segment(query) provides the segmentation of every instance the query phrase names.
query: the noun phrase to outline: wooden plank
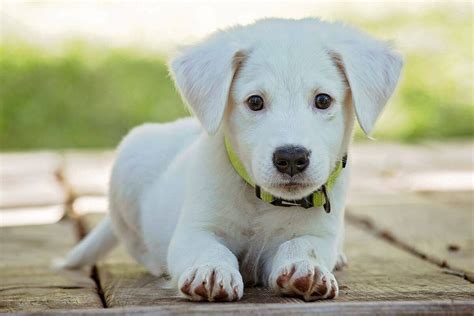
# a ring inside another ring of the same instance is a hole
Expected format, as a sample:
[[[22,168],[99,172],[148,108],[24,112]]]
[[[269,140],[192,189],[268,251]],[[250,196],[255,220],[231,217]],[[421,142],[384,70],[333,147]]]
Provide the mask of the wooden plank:
[[[349,213],[372,226],[375,230],[398,243],[405,245],[440,265],[446,265],[450,268],[464,272],[470,280],[474,282],[474,210],[471,205],[448,205],[441,202],[433,203],[427,201],[416,204],[403,202],[406,195],[399,194],[399,204],[353,204],[349,206]]]
[[[28,207],[29,206],[41,206],[64,203],[66,198],[65,193],[56,176],[56,172],[60,169],[61,159],[60,155],[48,152],[40,152],[38,153],[6,153],[0,154],[0,208]]]
[[[474,192],[470,191],[462,192],[457,191],[451,192],[429,191],[419,192],[417,195],[425,200],[429,200],[436,203],[440,203],[445,205],[466,207],[467,206],[474,207]]]
[[[388,193],[394,191],[414,192],[439,191],[473,191],[474,187],[472,180],[473,174],[472,154],[474,150],[474,142],[468,141],[454,144],[437,143],[405,145],[386,143],[355,143],[350,153],[352,167],[352,174],[351,191],[356,192]]]
[[[50,206],[30,207],[26,207],[10,209],[0,209],[0,227],[27,225],[49,224],[58,222],[64,215],[65,211],[65,205],[48,205]]]
[[[441,142],[437,141],[425,141],[423,145],[433,150],[433,155],[431,155],[431,159],[437,166],[441,166],[445,169],[454,170],[468,170],[473,168],[472,162],[473,164],[474,140],[465,139],[467,140],[451,141],[447,142],[445,141]]]
[[[381,175],[390,175],[391,173],[400,171],[405,172],[436,171],[442,169],[455,171],[472,169],[472,155],[474,151],[474,141],[467,141],[455,143],[435,142],[420,144],[408,144],[377,142],[360,142],[356,143],[352,146],[350,154],[354,168],[354,172],[361,171],[365,174],[375,172]]]
[[[425,260],[419,258],[370,234],[350,223],[346,223],[347,231],[345,247],[346,254],[349,259],[349,266],[347,271],[337,272],[336,276],[343,287],[340,300],[347,301],[416,301],[420,300],[427,301],[440,299],[459,300],[472,300],[474,296],[474,285],[460,277],[444,273],[443,269]]]
[[[202,303],[198,303],[176,306],[133,307],[129,308],[112,308],[100,310],[86,310],[72,311],[68,310],[58,311],[48,311],[40,314],[43,315],[195,315],[199,315],[203,316],[212,315],[279,315],[283,316],[292,315],[471,315],[474,308],[474,303],[469,301],[461,302],[453,302],[446,300],[437,300],[426,302],[348,302],[336,303],[324,301],[314,303],[302,304],[266,304],[263,306],[259,304],[214,303],[210,304]]]
[[[76,233],[72,222],[65,220],[55,224],[1,228],[0,233],[0,250],[1,255],[0,266],[0,312],[39,311],[50,309],[74,309],[101,308],[102,304],[94,282],[89,276],[90,272],[80,271],[66,275],[54,272],[50,269],[51,261],[56,258],[62,257],[76,243]]]
[[[323,304],[338,304],[342,302],[407,301],[421,301],[420,306],[429,306],[431,301],[459,302],[474,299],[474,285],[459,277],[443,273],[442,269],[426,261],[422,260],[367,233],[354,225],[348,226],[346,251],[350,261],[350,267],[344,271],[336,273],[341,289],[341,296],[337,299]],[[176,306],[175,312],[182,311],[184,305],[187,311],[197,310],[199,304],[188,302],[177,297],[174,289],[161,289],[159,279],[148,274],[144,269],[134,262],[121,249],[116,251],[109,258],[98,264],[98,271],[105,298],[109,307],[148,306]],[[268,310],[264,304],[285,303],[293,307],[304,302],[295,298],[277,297],[267,290],[262,288],[246,288],[243,300],[235,304],[244,307],[255,303],[262,307],[261,311]],[[94,226],[100,216],[94,215],[87,215],[83,219],[88,229]],[[303,304],[310,307],[312,312],[320,311],[321,302]],[[214,305],[214,312],[221,312],[220,305]]]
[[[77,215],[82,215],[90,213],[106,213],[108,210],[108,200],[106,196],[82,196],[75,199],[72,205],[73,212]]]
[[[0,156],[0,178],[6,178],[22,176],[28,176],[38,174],[53,173],[60,168],[62,158],[60,154],[54,152],[42,151],[37,152],[1,153]]]
[[[350,213],[354,216],[356,221],[361,221],[373,225],[373,230],[414,252],[433,261],[464,273],[469,280],[474,281],[474,192],[472,154],[474,150],[474,142],[467,141],[458,143],[428,143],[421,145],[407,145],[379,144],[375,146],[360,144],[354,147],[354,172],[348,200]],[[367,178],[370,186],[365,184]]]
[[[429,165],[429,157],[432,150],[425,146],[405,145],[389,143],[371,142],[361,142],[353,145],[349,154],[350,158],[349,163],[352,164],[351,175],[351,191],[359,193],[362,192],[373,192],[379,194],[386,194],[391,193],[398,184],[390,180],[398,176],[401,172],[405,172],[415,170],[421,170]]]
[[[65,160],[64,175],[65,180],[72,189],[75,196],[90,195],[104,195],[107,193],[109,176],[114,155],[111,151],[70,151],[65,153],[64,158]]]

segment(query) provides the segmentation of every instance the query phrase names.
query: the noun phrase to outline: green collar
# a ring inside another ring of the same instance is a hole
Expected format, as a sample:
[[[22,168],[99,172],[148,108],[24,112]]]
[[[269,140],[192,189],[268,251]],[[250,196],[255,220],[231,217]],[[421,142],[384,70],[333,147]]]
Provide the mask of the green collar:
[[[254,183],[226,137],[224,139],[225,145],[229,159],[233,167],[240,176],[251,186],[255,188],[256,195],[259,199],[277,206],[289,207],[292,206],[299,206],[304,208],[319,207],[323,206],[326,212],[330,214],[331,207],[327,192],[332,189],[337,179],[343,168],[345,168],[347,161],[347,154],[340,160],[335,168],[330,175],[327,182],[318,190],[299,200],[287,200],[273,196],[273,195],[265,191],[259,186]]]

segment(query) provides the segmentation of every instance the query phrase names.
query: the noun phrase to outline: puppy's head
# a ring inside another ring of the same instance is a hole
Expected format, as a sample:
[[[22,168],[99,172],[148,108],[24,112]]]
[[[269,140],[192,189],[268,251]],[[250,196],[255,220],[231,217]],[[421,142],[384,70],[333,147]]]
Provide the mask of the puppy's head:
[[[215,134],[221,126],[252,179],[263,188],[274,195],[287,199],[299,199],[316,190],[327,181],[331,172],[346,150],[350,139],[355,113],[363,130],[369,133],[396,85],[402,64],[401,57],[395,53],[384,43],[375,40],[351,28],[340,24],[323,22],[315,19],[295,20],[268,19],[258,22],[251,26],[239,27],[215,34],[203,42],[187,49],[170,64],[178,88],[189,106],[209,134]]]

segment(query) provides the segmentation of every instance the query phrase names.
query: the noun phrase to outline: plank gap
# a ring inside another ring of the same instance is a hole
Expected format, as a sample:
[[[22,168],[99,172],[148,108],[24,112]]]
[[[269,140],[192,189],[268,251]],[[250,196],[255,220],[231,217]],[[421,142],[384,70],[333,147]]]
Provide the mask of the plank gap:
[[[82,286],[10,286],[12,287],[8,287],[0,289],[0,292],[4,292],[13,290],[32,289],[59,289],[63,290],[74,289],[85,289],[88,287]]]
[[[101,301],[104,308],[108,308],[107,302],[103,291],[101,282],[99,276],[98,270],[96,265],[95,264],[92,268],[91,278],[93,279],[96,285],[98,295]]]
[[[58,182],[63,188],[66,195],[66,199],[64,203],[65,207],[65,217],[70,217],[73,221],[77,222],[77,216],[74,216],[73,205],[74,202],[77,197],[74,190],[72,186],[67,179],[66,174],[66,162],[64,156],[62,156],[61,161],[55,173],[56,178]],[[82,239],[85,235],[85,234],[79,237]]]
[[[108,308],[108,307],[104,293],[101,283],[97,267],[96,265],[92,265],[90,277],[94,282],[96,287],[97,293],[100,299],[103,308]],[[80,217],[76,216],[72,213],[70,213],[66,216],[68,216],[73,220],[76,225],[76,230],[79,238],[78,239],[80,240],[84,238],[87,234],[88,232],[85,225]],[[71,206],[74,201],[74,198],[71,203]]]
[[[82,240],[87,234],[86,228],[80,217],[74,212],[73,206],[75,201],[79,196],[75,192],[74,188],[68,181],[66,175],[66,161],[63,155],[61,163],[56,173],[56,177],[61,186],[63,187],[66,193],[65,212],[65,217],[69,218],[74,222],[78,241]],[[96,287],[98,298],[99,296],[103,308],[108,308],[107,304],[101,284],[98,272],[96,265],[92,265],[90,277],[94,282]]]
[[[395,234],[385,229],[379,228],[370,218],[356,215],[349,210],[351,209],[346,209],[346,218],[348,222],[395,246],[423,260],[434,264],[443,269],[443,273],[444,273],[460,277],[469,282],[474,284],[474,278],[464,271],[451,267],[447,262],[423,252],[397,238]]]

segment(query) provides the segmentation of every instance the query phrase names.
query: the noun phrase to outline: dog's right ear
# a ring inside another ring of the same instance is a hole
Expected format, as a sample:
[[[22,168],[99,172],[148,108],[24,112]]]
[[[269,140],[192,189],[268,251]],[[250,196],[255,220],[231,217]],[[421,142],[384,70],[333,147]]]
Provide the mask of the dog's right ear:
[[[244,52],[238,48],[237,43],[233,42],[227,38],[225,33],[219,33],[196,45],[187,48],[170,63],[171,72],[177,87],[181,94],[184,100],[198,119],[206,131],[210,134],[214,134],[219,129],[229,97],[229,92],[235,73],[245,57]]]

